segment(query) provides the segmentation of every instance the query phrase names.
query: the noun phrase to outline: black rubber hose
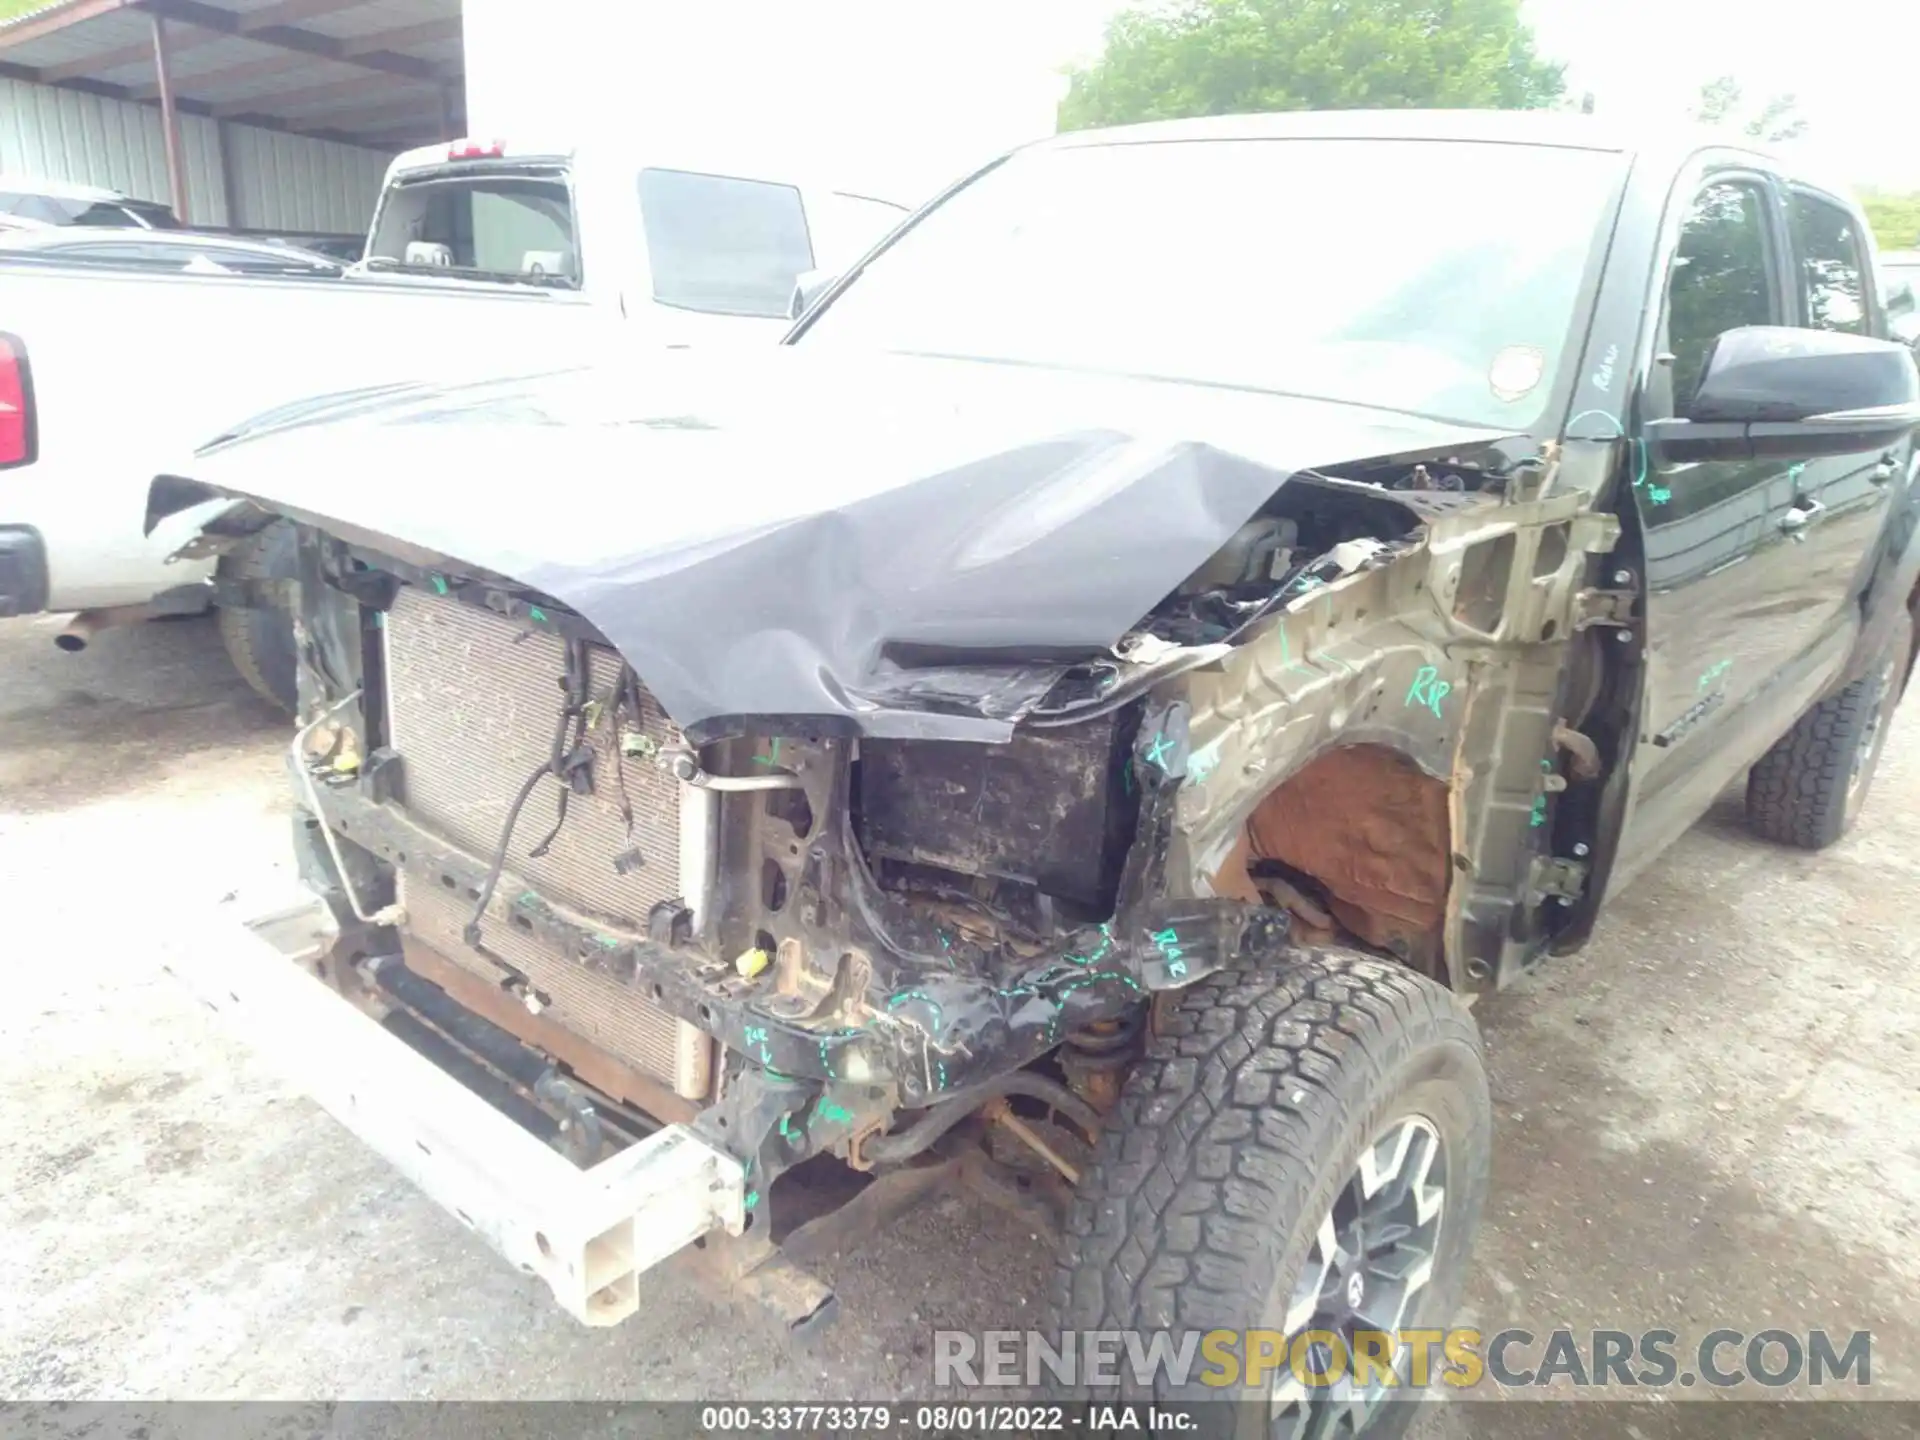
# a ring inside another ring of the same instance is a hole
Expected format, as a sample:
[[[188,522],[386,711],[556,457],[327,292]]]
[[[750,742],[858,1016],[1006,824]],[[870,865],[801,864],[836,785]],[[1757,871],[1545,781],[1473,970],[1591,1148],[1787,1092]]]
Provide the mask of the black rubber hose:
[[[924,1152],[989,1100],[1017,1094],[1040,1100],[1076,1122],[1090,1138],[1098,1133],[1101,1119],[1093,1107],[1060,1083],[1029,1071],[1017,1071],[956,1093],[926,1111],[922,1117],[904,1131],[865,1142],[862,1157],[876,1163],[896,1163]]]

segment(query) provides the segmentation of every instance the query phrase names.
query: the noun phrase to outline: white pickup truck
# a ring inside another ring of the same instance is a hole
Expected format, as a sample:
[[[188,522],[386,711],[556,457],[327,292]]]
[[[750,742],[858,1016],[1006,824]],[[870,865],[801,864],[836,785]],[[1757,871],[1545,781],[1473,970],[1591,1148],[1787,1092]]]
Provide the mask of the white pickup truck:
[[[338,275],[263,277],[127,271],[0,257],[0,615],[80,611],[57,641],[77,650],[102,626],[220,605],[222,635],[241,673],[265,696],[291,702],[291,635],[270,598],[278,536],[221,562],[169,562],[167,536],[143,534],[144,498],[152,476],[237,421],[301,396],[435,378],[581,362],[609,345],[774,342],[785,330],[796,283],[806,272],[845,268],[906,217],[905,207],[821,186],[758,178],[753,166],[674,151],[671,163],[631,148],[525,148],[494,141],[458,141],[402,154],[390,166],[363,260]]]

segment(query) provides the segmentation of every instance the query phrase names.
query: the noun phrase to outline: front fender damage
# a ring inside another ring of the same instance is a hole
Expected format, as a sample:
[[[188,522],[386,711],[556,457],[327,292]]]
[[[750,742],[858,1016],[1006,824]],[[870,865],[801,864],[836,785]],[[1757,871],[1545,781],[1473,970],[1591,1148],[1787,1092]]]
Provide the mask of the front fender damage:
[[[1462,988],[1479,988],[1538,949],[1530,929],[1534,869],[1552,858],[1556,798],[1566,787],[1560,748],[1593,700],[1578,651],[1593,641],[1578,625],[1579,598],[1595,559],[1614,548],[1618,522],[1590,511],[1586,494],[1553,491],[1549,464],[1537,485],[1506,496],[1407,496],[1423,513],[1423,537],[1385,563],[1295,597],[1264,633],[1188,678],[1193,742],[1189,783],[1181,793],[1170,860],[1198,893],[1274,897],[1259,871],[1266,861],[1282,893],[1296,899],[1302,875],[1318,884],[1304,912],[1308,921],[1340,928]]]

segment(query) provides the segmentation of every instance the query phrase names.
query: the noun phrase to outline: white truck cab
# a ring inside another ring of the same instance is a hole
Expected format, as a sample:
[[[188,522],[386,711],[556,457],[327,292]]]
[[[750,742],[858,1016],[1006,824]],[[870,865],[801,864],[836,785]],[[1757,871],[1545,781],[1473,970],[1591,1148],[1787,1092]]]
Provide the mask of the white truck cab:
[[[569,290],[660,331],[669,342],[733,332],[771,337],[785,330],[796,282],[806,272],[843,270],[907,216],[902,205],[790,177],[772,178],[749,161],[678,147],[657,152],[626,145],[562,147],[469,138],[405,152],[391,163],[361,269],[373,273],[405,272]]]
[[[795,285],[803,273],[847,268],[907,217],[906,207],[678,146],[651,154],[631,147],[518,146],[492,140],[460,140],[406,152],[391,163],[363,259],[342,273],[264,277],[170,273],[0,258],[0,616],[83,611],[57,640],[77,650],[98,627],[220,603],[228,646],[255,689],[279,694],[259,677],[271,669],[291,683],[291,643],[279,614],[258,609],[247,586],[272,575],[265,555],[230,556],[220,577],[208,561],[174,561],[167,535],[142,530],[148,482],[227,427],[280,404],[320,394],[420,380],[446,381],[584,362],[603,346],[774,343],[785,333]]]

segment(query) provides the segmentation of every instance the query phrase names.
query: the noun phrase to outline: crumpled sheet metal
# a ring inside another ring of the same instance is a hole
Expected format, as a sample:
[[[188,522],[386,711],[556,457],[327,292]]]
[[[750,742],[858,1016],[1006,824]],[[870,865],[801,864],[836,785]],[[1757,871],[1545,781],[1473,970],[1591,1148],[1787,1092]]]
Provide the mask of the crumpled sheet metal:
[[[475,385],[364,392],[279,410],[201,450],[185,477],[343,532],[376,536],[515,580],[578,610],[622,652],[677,723],[698,737],[744,717],[825,718],[874,736],[999,741],[1069,662],[1105,650],[1226,541],[1299,468],[1493,438],[1488,433],[1343,405],[924,357],[869,357],[818,364],[790,349],[755,355],[652,357]]]

